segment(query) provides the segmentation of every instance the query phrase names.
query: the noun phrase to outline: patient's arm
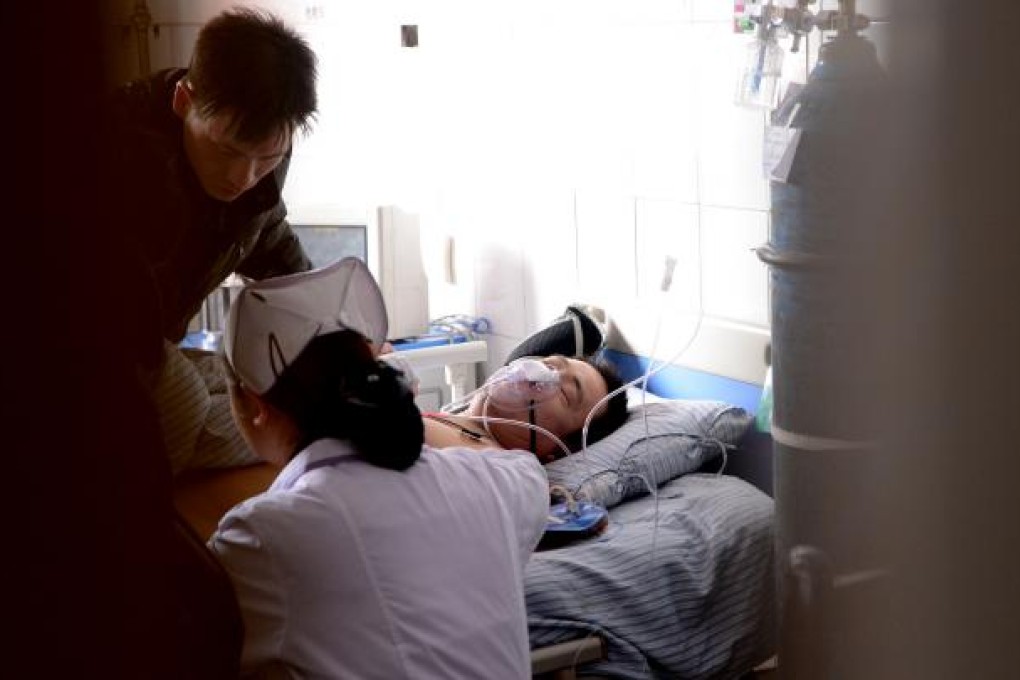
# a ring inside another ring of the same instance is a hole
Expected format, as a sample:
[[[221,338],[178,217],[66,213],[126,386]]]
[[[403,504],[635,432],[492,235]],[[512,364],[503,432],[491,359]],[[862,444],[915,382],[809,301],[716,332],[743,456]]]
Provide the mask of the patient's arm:
[[[178,476],[174,483],[174,501],[176,509],[205,542],[209,539],[222,516],[230,509],[239,503],[266,490],[279,473],[279,469],[266,463],[259,463],[253,465],[221,469],[205,469],[188,471]]]

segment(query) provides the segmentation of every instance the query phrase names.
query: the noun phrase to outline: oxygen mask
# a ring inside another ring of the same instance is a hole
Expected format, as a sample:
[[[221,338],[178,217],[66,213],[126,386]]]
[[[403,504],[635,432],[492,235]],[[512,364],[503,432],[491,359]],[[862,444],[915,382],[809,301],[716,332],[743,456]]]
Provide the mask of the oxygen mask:
[[[486,382],[483,388],[492,403],[504,410],[531,410],[535,405],[552,397],[558,392],[560,385],[560,374],[541,360],[529,357],[525,357],[513,361],[497,370]]]

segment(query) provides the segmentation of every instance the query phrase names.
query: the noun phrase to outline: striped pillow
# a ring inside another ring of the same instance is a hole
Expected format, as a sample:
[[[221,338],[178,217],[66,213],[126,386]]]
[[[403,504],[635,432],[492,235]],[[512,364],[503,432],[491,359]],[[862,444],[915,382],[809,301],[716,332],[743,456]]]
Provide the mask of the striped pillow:
[[[752,424],[753,416],[740,407],[717,401],[677,399],[632,406],[627,421],[611,434],[582,451],[545,465],[550,485],[556,484],[564,486],[576,496],[587,498],[610,508],[629,498],[645,494],[670,480],[697,469],[704,463],[721,456],[724,447],[737,445]]]

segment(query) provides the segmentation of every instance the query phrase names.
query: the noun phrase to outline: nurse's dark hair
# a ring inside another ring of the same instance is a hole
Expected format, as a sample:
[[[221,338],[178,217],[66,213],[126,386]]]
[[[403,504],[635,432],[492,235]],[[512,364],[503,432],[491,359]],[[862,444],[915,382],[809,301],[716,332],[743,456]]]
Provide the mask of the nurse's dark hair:
[[[346,330],[315,337],[283,372],[262,398],[294,419],[301,436],[296,453],[313,442],[325,438],[349,440],[361,457],[370,464],[393,470],[406,470],[420,457],[424,434],[422,419],[414,400],[414,393],[400,371],[374,358],[369,343],[357,332]]]
[[[308,131],[317,109],[316,81],[317,73],[317,58],[310,46],[298,33],[273,14],[256,8],[235,7],[220,14],[206,23],[199,32],[186,78],[199,111],[207,116],[225,112],[233,115],[234,134],[243,142],[258,142],[284,128],[289,133],[298,129]]]
[[[586,442],[590,445],[604,438],[619,428],[627,420],[628,414],[627,392],[623,390],[609,399],[604,407],[604,411],[590,421]],[[597,354],[595,358],[578,359],[592,365],[598,372],[606,384],[607,394],[612,392],[623,385],[623,381],[614,365]],[[583,429],[568,434],[562,438],[563,443],[573,452],[581,451]]]

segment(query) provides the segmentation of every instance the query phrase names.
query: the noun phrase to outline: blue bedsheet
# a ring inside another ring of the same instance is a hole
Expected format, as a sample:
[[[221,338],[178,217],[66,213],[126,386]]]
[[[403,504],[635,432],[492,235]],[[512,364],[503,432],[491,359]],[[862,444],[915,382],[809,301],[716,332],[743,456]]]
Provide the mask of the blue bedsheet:
[[[748,483],[730,475],[688,474],[668,482],[651,495],[628,501],[610,510],[611,522],[604,534],[566,547],[535,553],[526,570],[526,596],[532,649],[597,633],[608,643],[608,660],[584,667],[584,672],[615,678],[737,678],[774,653],[774,635],[773,500]]]

